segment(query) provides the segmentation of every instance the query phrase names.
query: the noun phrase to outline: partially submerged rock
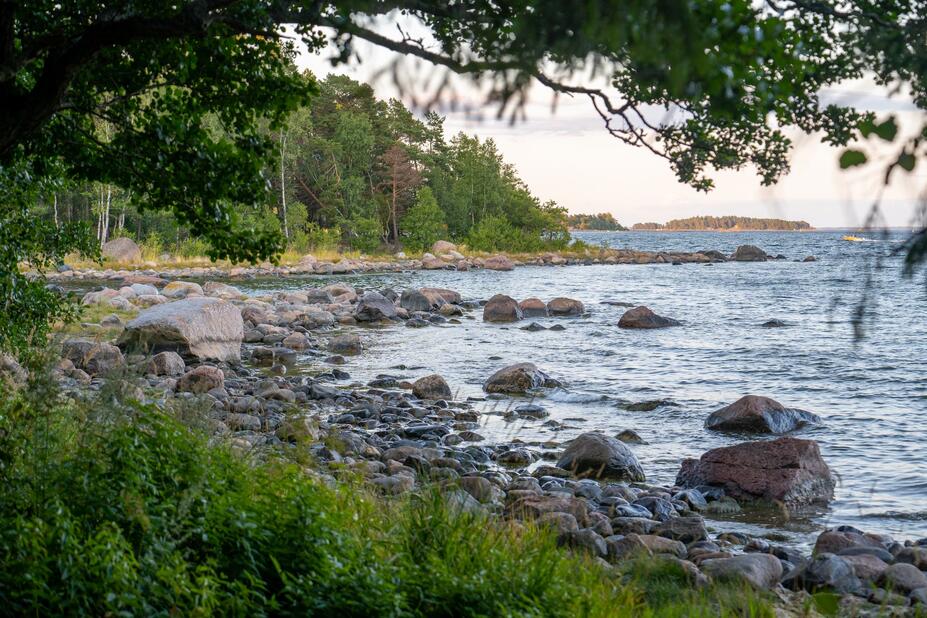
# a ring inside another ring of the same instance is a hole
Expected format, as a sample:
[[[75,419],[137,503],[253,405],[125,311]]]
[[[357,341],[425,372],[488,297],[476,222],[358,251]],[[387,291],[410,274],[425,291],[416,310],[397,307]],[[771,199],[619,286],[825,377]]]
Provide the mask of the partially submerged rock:
[[[540,370],[532,363],[519,363],[500,369],[488,378],[482,387],[487,393],[525,394],[533,389],[545,387],[556,387],[559,383]]]
[[[679,321],[661,316],[656,314],[646,306],[639,306],[625,312],[619,320],[618,326],[622,328],[652,329],[678,326],[681,324]]]
[[[739,245],[731,256],[730,260],[743,262],[752,261],[767,261],[768,256],[763,250],[753,245]]]
[[[452,395],[450,388],[442,376],[435,374],[434,374],[417,379],[413,384],[412,390],[414,395],[420,399],[431,400],[450,399]]]
[[[367,291],[360,298],[354,311],[353,316],[358,322],[369,322],[395,318],[397,314],[395,305],[381,294],[374,291]]]
[[[523,315],[522,311],[517,301],[510,297],[502,294],[497,294],[489,299],[483,309],[483,320],[487,322],[494,322],[498,323],[513,322],[522,319]]]
[[[817,415],[800,409],[788,408],[770,398],[752,395],[746,395],[735,402],[712,413],[705,421],[706,428],[719,431],[766,433],[780,434],[789,432],[809,424],[817,424],[822,421]]]
[[[551,316],[580,316],[584,311],[584,307],[583,303],[577,300],[563,297],[557,297],[548,302],[547,306],[547,310]]]
[[[591,432],[582,434],[570,442],[557,463],[558,467],[572,471],[576,476],[636,481],[641,482],[645,480],[643,471],[635,455],[625,444],[611,437]]]
[[[792,507],[814,504],[826,504],[833,498],[835,485],[834,477],[822,457],[817,442],[786,437],[770,441],[748,442],[707,451],[699,460],[685,459],[675,481],[681,487],[697,487],[703,485],[722,487],[728,495],[738,500],[779,503]]]
[[[544,302],[537,298],[529,298],[519,302],[518,305],[521,310],[524,317],[546,317],[548,314],[547,306]]]

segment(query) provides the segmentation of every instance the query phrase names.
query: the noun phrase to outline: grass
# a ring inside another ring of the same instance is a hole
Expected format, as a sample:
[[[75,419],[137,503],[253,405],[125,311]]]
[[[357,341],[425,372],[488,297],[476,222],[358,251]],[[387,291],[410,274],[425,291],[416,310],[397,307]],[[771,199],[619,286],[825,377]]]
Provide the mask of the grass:
[[[80,306],[80,315],[78,319],[72,322],[54,324],[53,332],[65,335],[77,335],[90,337],[97,341],[110,341],[115,339],[122,330],[122,326],[99,326],[99,328],[88,328],[88,324],[98,325],[104,317],[114,314],[120,318],[124,323],[132,319],[137,315],[138,311],[128,311],[101,304]]]
[[[143,405],[125,396],[118,381],[109,382],[95,402],[61,401],[48,374],[34,367],[29,388],[5,392],[0,403],[0,553],[0,604],[11,614],[123,615],[440,616],[769,616],[772,610],[765,598],[738,587],[691,588],[680,568],[664,562],[628,562],[620,572],[558,548],[550,532],[455,510],[438,489],[396,499],[377,497],[356,481],[321,482],[306,474],[306,458],[273,451],[245,458],[225,444],[216,444],[178,414]]]

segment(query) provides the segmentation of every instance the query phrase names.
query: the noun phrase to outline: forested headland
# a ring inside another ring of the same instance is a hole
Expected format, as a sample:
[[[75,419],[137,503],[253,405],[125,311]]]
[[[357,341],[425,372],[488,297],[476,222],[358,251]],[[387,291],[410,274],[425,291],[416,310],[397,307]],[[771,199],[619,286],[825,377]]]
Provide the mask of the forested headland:
[[[631,229],[637,231],[780,231],[805,231],[813,229],[806,221],[793,221],[770,218],[759,218],[735,216],[696,216],[687,218],[671,220],[664,224],[650,222],[634,224]]]
[[[514,167],[505,161],[494,142],[460,133],[446,140],[443,117],[431,112],[419,119],[398,100],[378,100],[370,86],[342,76],[331,76],[318,83],[318,93],[307,106],[299,107],[280,129],[266,132],[276,145],[274,155],[266,161],[263,174],[272,188],[267,203],[236,208],[244,224],[263,231],[276,231],[284,237],[286,249],[303,254],[316,250],[350,249],[368,253],[387,249],[426,250],[436,239],[453,239],[475,250],[531,251],[564,248],[569,242],[565,211],[552,202],[541,202],[520,179]],[[139,209],[132,195],[114,185],[96,182],[72,185],[44,196],[40,212],[57,223],[85,221],[94,227],[99,244],[124,235],[140,243],[148,260],[165,253],[189,256],[205,255],[207,246],[167,212]],[[102,121],[96,128],[104,140],[109,128]],[[221,133],[218,121],[208,130]]]
[[[568,216],[567,221],[570,230],[614,231],[625,231],[628,229],[620,224],[611,213],[599,213],[597,214],[572,214]]]

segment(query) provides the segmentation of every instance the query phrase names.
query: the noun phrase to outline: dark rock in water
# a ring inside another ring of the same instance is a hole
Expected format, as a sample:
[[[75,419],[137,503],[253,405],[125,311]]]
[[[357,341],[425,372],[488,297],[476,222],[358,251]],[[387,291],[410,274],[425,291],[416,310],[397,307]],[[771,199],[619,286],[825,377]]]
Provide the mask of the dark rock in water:
[[[634,430],[626,429],[617,434],[615,438],[622,442],[630,444],[646,444],[646,441],[638,434]]]
[[[625,409],[629,411],[640,411],[647,412],[655,410],[660,407],[668,407],[678,405],[674,402],[666,399],[662,399],[658,400],[652,400],[634,403],[625,406]]]
[[[596,433],[585,433],[572,440],[557,463],[558,467],[571,471],[578,476],[636,481],[641,482],[645,480],[644,473],[635,455],[622,443],[611,437]]]
[[[546,317],[548,314],[548,307],[544,302],[537,298],[530,298],[519,302],[518,305],[521,310],[524,317]]]
[[[430,321],[419,318],[411,318],[405,322],[405,326],[409,328],[422,328],[427,327],[431,325]]]
[[[547,329],[540,324],[536,322],[532,322],[528,325],[520,328],[522,330],[533,332],[542,331]]]
[[[354,334],[346,334],[333,337],[328,341],[328,350],[334,354],[343,355],[347,354],[352,355],[361,353],[362,349],[361,341],[359,336]]]
[[[810,255],[805,257],[802,261],[803,262],[816,262],[817,258],[813,255]]]
[[[418,379],[413,384],[412,390],[414,395],[420,399],[430,400],[451,399],[452,395],[451,389],[443,377],[437,374],[433,374]]]
[[[563,297],[558,297],[551,300],[547,305],[547,312],[553,316],[580,316],[584,311],[584,307],[583,303],[577,300]]]
[[[651,518],[657,521],[664,522],[673,517],[677,514],[671,502],[662,498],[651,496],[647,496],[632,502],[632,506],[636,506],[644,508],[651,513]]]
[[[693,511],[703,511],[708,505],[706,498],[698,489],[687,489],[674,494],[673,499],[678,501],[685,502]]]
[[[367,291],[361,296],[353,313],[353,317],[360,322],[368,322],[394,318],[397,314],[395,304],[378,292],[372,291]]]
[[[563,331],[567,329],[562,325],[558,324],[557,324],[552,326],[548,329],[551,331]]]
[[[530,418],[539,419],[547,417],[549,414],[544,407],[534,404],[529,404],[525,405],[519,406],[513,410],[521,416]]]
[[[517,466],[527,465],[533,463],[535,459],[534,455],[526,449],[522,448],[513,448],[498,455],[496,461],[501,464]]]
[[[676,320],[658,315],[645,306],[639,306],[625,312],[619,320],[618,327],[625,328],[652,329],[678,326],[682,323]]]
[[[501,294],[497,294],[490,298],[483,309],[483,320],[487,322],[503,323],[508,322],[514,322],[522,319],[523,315],[522,311],[517,302],[513,298]]]
[[[722,262],[727,260],[727,256],[725,256],[722,252],[715,250],[701,250],[696,253],[700,253],[706,256],[712,260]]]
[[[421,288],[420,292],[428,298],[433,306],[439,306],[447,303],[460,305],[463,301],[461,295],[457,292],[449,289],[441,288],[433,288],[427,287],[425,288]]]
[[[785,327],[788,325],[784,321],[777,319],[772,319],[763,323],[761,326],[765,328],[774,328]]]
[[[326,357],[323,361],[328,364],[338,365],[342,365],[346,363],[344,356],[338,355],[334,355]]]
[[[605,300],[607,301],[601,301],[601,304],[618,307],[624,307],[631,308],[637,306],[633,303],[626,302],[620,301],[611,301]]]
[[[782,503],[790,507],[814,504],[826,504],[833,498],[835,483],[833,475],[821,456],[819,447],[814,441],[785,437],[769,441],[749,442],[713,449],[702,455],[700,459],[685,459],[675,481],[677,485],[688,488],[706,485],[723,487],[727,495],[736,499],[775,504]]]
[[[706,420],[705,425],[708,429],[720,431],[786,434],[807,424],[817,424],[822,421],[817,415],[800,409],[787,408],[778,402],[766,397],[747,395],[733,403],[712,413]]]
[[[422,312],[431,311],[433,307],[432,303],[420,290],[414,289],[407,289],[402,292],[400,299],[400,306],[410,312]]]
[[[551,388],[559,386],[559,382],[550,378],[547,374],[541,371],[532,363],[520,363],[503,368],[497,371],[484,383],[483,388],[488,393],[524,394],[533,389],[545,387]]]
[[[777,260],[786,260],[787,258],[785,255],[781,254],[777,254],[774,259]]]
[[[731,260],[736,261],[767,261],[768,255],[761,249],[752,245],[740,245],[734,252],[731,257]]]

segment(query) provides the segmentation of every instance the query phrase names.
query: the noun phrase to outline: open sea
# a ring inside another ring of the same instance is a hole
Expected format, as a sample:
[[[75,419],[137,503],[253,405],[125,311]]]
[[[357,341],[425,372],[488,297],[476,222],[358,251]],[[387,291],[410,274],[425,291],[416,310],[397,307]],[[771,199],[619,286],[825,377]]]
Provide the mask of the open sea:
[[[562,442],[583,431],[598,430],[612,434],[633,428],[648,444],[632,446],[651,482],[672,484],[681,460],[746,438],[707,431],[702,424],[709,413],[747,394],[763,395],[822,416],[824,425],[798,432],[798,436],[819,441],[824,457],[839,478],[836,499],[827,509],[801,514],[744,512],[714,526],[782,536],[804,545],[823,527],[843,523],[904,538],[927,538],[927,289],[923,273],[902,277],[902,256],[892,254],[904,233],[869,233],[872,242],[846,242],[841,231],[732,233],[690,232],[580,232],[575,235],[592,244],[648,250],[719,250],[729,255],[740,244],[753,244],[788,259],[761,263],[722,263],[711,265],[605,265],[517,268],[513,271],[428,272],[234,282],[250,294],[346,281],[363,288],[447,287],[459,291],[465,299],[485,299],[499,292],[521,299],[565,296],[583,301],[587,312],[583,317],[536,319],[544,325],[563,324],[565,331],[522,331],[528,320],[512,325],[486,324],[476,310],[462,324],[413,329],[399,325],[363,330],[366,352],[346,365],[354,381],[365,382],[381,373],[412,378],[434,372],[445,376],[458,398],[482,397],[481,383],[499,367],[529,360],[565,385],[538,401],[567,428],[555,431],[534,420],[508,423],[496,412],[523,401],[487,401],[476,404],[485,412],[482,434],[495,441],[522,440],[542,451],[548,441]],[[683,321],[682,327],[650,331],[622,330],[616,324],[624,309],[607,301],[647,305],[657,313]],[[627,403],[659,399],[669,402],[645,413],[625,410]],[[786,328],[762,328],[769,319],[783,320]],[[303,362],[310,371],[320,360],[306,357]],[[817,262],[797,262],[811,254]]]

